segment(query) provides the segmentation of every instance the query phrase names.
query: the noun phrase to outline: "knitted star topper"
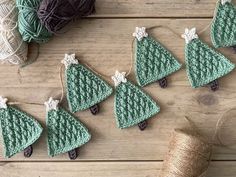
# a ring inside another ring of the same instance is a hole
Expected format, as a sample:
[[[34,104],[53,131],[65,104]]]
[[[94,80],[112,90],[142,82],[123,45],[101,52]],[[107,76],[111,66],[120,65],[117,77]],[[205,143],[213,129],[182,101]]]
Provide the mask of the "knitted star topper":
[[[80,64],[76,58],[75,60],[75,54],[65,54],[65,58],[61,61],[65,66],[66,70],[65,72],[66,78],[67,98],[69,105],[70,111],[75,112],[83,110],[90,108],[90,109],[93,114],[97,114],[98,112],[98,107],[97,105],[111,95],[113,91],[112,87],[99,77],[87,68]]]
[[[125,78],[125,72],[121,72],[116,71],[115,75],[112,78],[116,87],[114,103],[114,111],[116,118],[117,126],[120,128],[125,128],[130,127],[134,125],[139,124],[140,129],[143,130],[145,127],[142,126],[144,121],[145,121],[159,112],[160,108],[159,107],[153,99],[141,90],[141,89],[134,85]]]
[[[185,57],[187,70],[187,74],[191,85],[194,88],[200,87],[210,83],[227,74],[233,70],[235,66],[234,64],[230,62],[227,58],[220,53],[211,48],[206,44],[201,41],[196,33],[196,28],[188,29],[186,27],[185,32],[182,36],[185,40],[186,44],[185,49]]]
[[[181,65],[173,55],[164,47],[157,41],[150,37],[146,31],[146,27],[136,27],[135,31],[133,34],[136,40],[135,41],[135,72],[137,81],[140,86],[144,86],[151,83],[158,81],[159,81],[160,86],[163,88],[167,86],[167,81],[165,78],[169,75],[175,72],[181,68]]]
[[[236,9],[235,5],[232,4],[231,0],[219,0],[219,1],[217,4],[216,11],[211,27],[211,36],[212,42],[215,47],[231,47],[236,45]]]
[[[66,111],[62,108],[58,106],[59,102],[58,100],[54,100],[53,98],[49,98],[49,100],[45,103],[47,115],[46,120],[46,122],[48,130],[48,153],[50,156],[54,156],[58,154],[68,152],[71,159],[73,159],[77,158],[77,154],[75,157],[71,156],[71,152],[72,152],[77,148],[88,142],[90,140],[91,136],[88,131],[86,127],[73,116]]]
[[[43,130],[41,126],[33,117],[18,109],[12,106],[8,105],[7,104],[7,98],[2,98],[4,97],[0,96],[0,121],[1,131],[3,139],[4,149],[4,153],[5,157],[10,157],[17,153],[22,151],[28,148],[31,152],[24,155],[27,157],[31,156],[32,152],[32,145],[40,136]]]

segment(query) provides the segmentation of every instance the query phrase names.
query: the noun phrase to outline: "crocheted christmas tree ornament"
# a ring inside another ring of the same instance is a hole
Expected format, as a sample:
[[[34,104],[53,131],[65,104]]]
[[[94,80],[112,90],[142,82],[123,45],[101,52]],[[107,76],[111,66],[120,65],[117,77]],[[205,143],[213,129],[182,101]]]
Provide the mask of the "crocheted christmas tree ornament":
[[[130,127],[134,125],[139,124],[140,129],[143,130],[146,126],[147,125],[145,121],[160,111],[159,107],[153,99],[141,90],[141,89],[134,85],[125,78],[125,72],[120,73],[116,70],[115,76],[112,77],[116,87],[115,96],[114,106],[114,110],[116,118],[117,126],[120,128],[125,128]]]
[[[7,105],[7,99],[0,96],[0,119],[1,131],[3,139],[4,149],[4,153],[5,157],[10,157],[17,153],[22,151],[25,149],[31,149],[31,153],[26,155],[25,153],[26,158],[27,157],[31,156],[32,152],[32,146],[31,146],[40,136],[43,130],[40,124],[32,117],[24,112],[21,111],[17,109],[12,106]]]
[[[106,82],[96,75],[91,71],[85,67],[83,65],[79,64],[77,59],[75,59],[75,54],[70,54],[72,55],[65,54],[65,58],[61,61],[65,66],[66,70],[65,73],[66,77],[67,93],[67,98],[69,105],[70,110],[74,113],[78,111],[84,110],[90,108],[92,114],[97,114],[98,112],[98,108],[97,104],[104,100],[109,96],[111,95],[113,91],[112,87],[107,84]]]
[[[133,35],[135,38],[136,47],[135,48],[135,67],[136,77],[137,81],[140,86],[144,86],[151,83],[158,81],[160,81],[159,83],[162,88],[164,88],[165,87],[167,83],[163,85],[161,84],[164,78],[180,69],[181,65],[173,55],[164,47],[157,41],[155,40],[146,33],[145,28],[146,27],[136,27],[136,29]]]
[[[58,154],[68,152],[71,159],[74,159],[78,156],[72,157],[70,156],[71,152],[75,151],[75,149],[81,146],[89,141],[91,137],[86,127],[74,117],[66,111],[60,107],[58,105],[59,101],[58,100],[54,100],[51,98],[49,98],[49,101],[45,102],[47,114],[46,122],[48,129],[48,141],[47,139],[48,147],[48,153],[50,156],[54,156]]]
[[[226,47],[235,46],[236,44],[236,8],[231,2],[231,0],[220,0],[217,4],[215,16],[212,23],[211,28],[211,36],[212,42],[215,47]]]
[[[187,71],[187,73],[190,83],[193,88],[195,88],[206,85],[227,74],[234,69],[235,65],[228,60],[227,58],[220,53],[211,48],[206,44],[201,41],[196,33],[196,28],[192,28],[191,30],[187,29],[185,29],[185,34],[182,35],[186,42],[185,51],[185,56]],[[215,86],[211,89],[214,90]]]

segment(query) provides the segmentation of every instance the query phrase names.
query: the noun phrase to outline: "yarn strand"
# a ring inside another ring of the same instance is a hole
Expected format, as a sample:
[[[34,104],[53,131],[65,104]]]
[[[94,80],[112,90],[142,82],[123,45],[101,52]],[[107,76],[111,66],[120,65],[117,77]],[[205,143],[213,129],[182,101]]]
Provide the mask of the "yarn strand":
[[[222,132],[222,127],[225,122],[227,122],[227,118],[228,119],[226,115],[231,111],[236,111],[236,108],[233,108],[225,112],[221,118],[217,121],[216,126],[214,137],[214,141],[218,141],[216,142],[220,144],[216,144],[215,142],[215,145],[219,145],[225,147],[229,149],[233,149],[232,148],[224,143],[223,142],[220,136],[221,130]],[[234,150],[236,149],[234,148],[233,148]]]
[[[147,30],[151,31],[151,30],[159,28],[163,28],[168,30],[178,37],[178,38],[182,39],[181,35],[176,32],[171,28],[167,26],[163,25],[155,25],[157,26],[152,26],[147,28]]]

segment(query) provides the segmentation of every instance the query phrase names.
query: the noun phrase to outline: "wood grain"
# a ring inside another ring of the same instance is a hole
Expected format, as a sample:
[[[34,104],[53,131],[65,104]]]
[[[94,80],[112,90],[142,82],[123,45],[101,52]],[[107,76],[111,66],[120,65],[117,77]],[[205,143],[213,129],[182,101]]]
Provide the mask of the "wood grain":
[[[181,17],[212,17],[213,15],[217,0],[114,0],[96,0],[96,14],[92,15],[92,17],[153,17],[174,17],[172,18]],[[234,4],[236,1],[233,0]]]
[[[20,163],[13,162],[11,163],[0,163],[0,169],[1,177],[36,177],[59,177],[57,176],[70,177],[78,176],[87,177],[121,177],[157,177],[162,167],[162,162],[53,162],[46,162],[36,163],[32,162]],[[235,177],[236,171],[235,166],[236,162],[211,162],[209,169],[207,173],[207,177]]]
[[[116,127],[113,112],[113,95],[101,104],[102,110],[98,116],[92,116],[89,111],[83,111],[76,114],[82,122],[86,123],[92,134],[92,141],[81,148],[79,160],[163,160],[164,155],[167,150],[168,142],[173,129],[188,125],[183,116],[187,116],[193,120],[205,136],[209,137],[213,136],[217,120],[225,113],[236,106],[236,83],[232,81],[236,76],[235,71],[220,79],[220,90],[214,93],[207,88],[192,89],[188,82],[184,67],[180,71],[168,77],[169,84],[169,88],[165,89],[161,89],[157,84],[152,84],[144,88],[158,103],[161,107],[161,113],[151,119],[147,130],[140,132],[137,127],[121,130]],[[185,27],[191,27],[196,26],[198,30],[202,30],[210,23],[210,19],[90,19],[86,19],[72,26],[70,31],[58,37],[54,37],[51,41],[46,44],[42,44],[39,49],[40,54],[37,62],[20,70],[20,80],[17,71],[17,67],[12,66],[0,65],[0,95],[9,97],[10,101],[33,102],[42,103],[51,96],[59,98],[61,92],[59,78],[59,72],[58,67],[66,52],[75,52],[82,63],[86,62],[100,73],[110,76],[114,74],[115,70],[127,71],[130,65],[132,33],[136,26],[140,26],[167,25],[180,35],[184,30]],[[176,36],[171,32],[166,29],[160,28],[150,32],[156,38],[179,58],[179,61],[184,64],[184,40]],[[4,159],[0,150],[0,161],[61,161],[69,159],[66,154],[60,155],[53,158],[48,157],[46,143],[46,134],[45,130],[43,135],[40,139],[34,146],[34,153],[32,158],[25,159],[21,153],[9,159]],[[19,105],[21,109],[36,117],[45,128],[45,110],[44,106],[27,105]],[[235,150],[230,150],[226,148],[215,147],[213,159],[224,160],[236,160],[236,155]],[[232,62],[236,63],[236,56],[231,49],[220,49]],[[226,125],[232,129],[231,136],[224,137],[227,143],[235,140],[236,134],[234,128],[235,125]],[[209,31],[207,31],[200,36],[203,40],[210,44]],[[129,76],[129,79],[135,82],[134,74]],[[106,79],[109,83],[113,84],[111,79]],[[231,117],[235,117],[236,113],[232,113]]]

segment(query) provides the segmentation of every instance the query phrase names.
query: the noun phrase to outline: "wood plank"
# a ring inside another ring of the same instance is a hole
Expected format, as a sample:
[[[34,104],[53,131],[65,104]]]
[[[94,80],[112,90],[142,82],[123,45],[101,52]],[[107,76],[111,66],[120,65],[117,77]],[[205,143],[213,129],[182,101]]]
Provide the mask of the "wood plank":
[[[159,174],[162,167],[162,162],[60,162],[41,162],[33,163],[35,162],[27,163],[19,163],[14,162],[10,163],[0,163],[0,169],[1,177],[23,177],[21,176],[28,177],[55,177],[59,176],[68,177],[76,176],[91,177],[102,177],[106,176],[113,177],[145,177],[155,177]],[[234,177],[236,173],[236,169],[235,168],[236,162],[212,162],[207,173],[207,177]]]
[[[83,111],[76,114],[88,127],[91,131],[93,137],[91,142],[82,147],[79,160],[162,160],[167,148],[170,135],[173,129],[187,124],[183,116],[189,116],[206,136],[210,137],[213,135],[216,122],[224,113],[230,109],[235,107],[236,87],[236,83],[231,80],[236,77],[236,71],[220,79],[220,90],[214,93],[207,88],[192,89],[189,85],[185,71],[183,66],[182,70],[172,75],[168,78],[169,82],[169,88],[165,89],[161,89],[156,84],[152,84],[144,88],[158,103],[161,107],[161,113],[150,120],[149,128],[141,133],[136,126],[122,131],[116,128],[113,112],[113,96],[101,104],[102,108],[101,114],[95,117],[92,116],[89,111]],[[70,31],[60,36],[53,39],[48,43],[40,45],[40,54],[38,60],[33,64],[26,67],[21,70],[21,84],[17,76],[17,67],[2,65],[0,67],[0,94],[4,96],[9,97],[11,101],[24,101],[42,103],[50,96],[59,96],[60,90],[58,67],[66,52],[75,52],[81,61],[85,61],[99,72],[108,75],[113,75],[116,69],[123,71],[127,71],[130,65],[132,33],[136,25],[137,26],[167,25],[180,34],[183,32],[185,27],[190,27],[195,26],[200,30],[204,28],[210,21],[206,19],[196,19],[180,20],[166,19],[162,20],[150,19],[92,19],[88,20],[82,20],[80,24],[75,24]],[[174,36],[172,33],[165,29],[160,28],[152,32],[153,35],[176,55],[183,64],[184,62],[184,40]],[[26,161],[31,160],[38,161],[49,160],[58,161],[67,159],[67,155],[65,154],[51,158],[47,156],[46,140],[45,131],[43,137],[34,145],[35,149],[32,158],[26,160],[20,153],[9,159],[2,158],[2,149],[0,160],[21,161]],[[36,117],[45,128],[45,108],[42,106],[28,105],[20,105],[22,109]],[[236,160],[236,155],[235,150],[229,150],[224,148],[216,147],[214,153],[213,159],[225,160],[229,159]],[[231,49],[220,49],[223,53],[236,63],[236,56]],[[231,127],[232,131],[231,136],[227,136],[225,140],[232,141],[236,135],[233,124]],[[209,31],[201,35],[203,41],[210,42]],[[135,81],[133,72],[129,79]],[[112,80],[107,80],[112,84]],[[236,117],[233,113],[231,117]]]
[[[97,0],[96,5],[96,14],[92,15],[92,17],[212,17],[213,15],[217,0],[114,0]],[[233,0],[234,4],[236,1]]]

